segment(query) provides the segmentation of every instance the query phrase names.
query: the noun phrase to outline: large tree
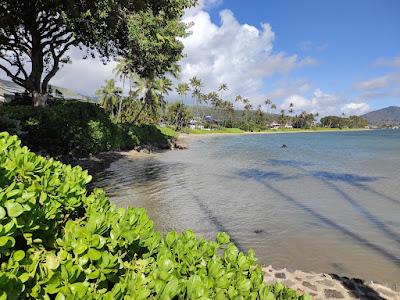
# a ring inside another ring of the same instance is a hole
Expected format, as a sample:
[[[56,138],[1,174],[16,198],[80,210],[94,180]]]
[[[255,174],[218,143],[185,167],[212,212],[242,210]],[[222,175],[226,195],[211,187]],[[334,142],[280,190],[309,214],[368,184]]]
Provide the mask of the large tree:
[[[70,0],[0,0],[0,68],[13,81],[24,88],[32,95],[34,106],[45,105],[47,97],[48,87],[50,81],[64,64],[69,62],[68,50],[72,47],[77,46],[86,49],[88,55],[97,55],[106,61],[117,56],[129,57],[135,71],[142,76],[149,77],[160,75],[167,71],[171,71],[172,67],[181,58],[183,45],[180,39],[187,34],[187,25],[180,21],[185,9],[195,4],[196,0]]]

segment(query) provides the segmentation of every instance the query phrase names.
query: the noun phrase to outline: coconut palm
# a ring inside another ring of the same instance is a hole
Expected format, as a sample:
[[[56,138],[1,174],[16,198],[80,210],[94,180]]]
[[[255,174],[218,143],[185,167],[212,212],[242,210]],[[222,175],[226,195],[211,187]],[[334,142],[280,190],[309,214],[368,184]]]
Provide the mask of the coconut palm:
[[[102,107],[109,113],[110,113],[113,118],[114,116],[114,110],[116,105],[118,101],[121,97],[122,91],[122,89],[116,86],[115,81],[116,80],[111,79],[110,80],[106,80],[105,85],[98,90],[97,89],[96,95],[99,96],[99,102]],[[120,118],[120,115],[117,117]]]
[[[187,93],[189,92],[190,88],[189,84],[185,83],[179,83],[177,87],[176,86],[176,90],[179,96],[183,97],[182,98],[186,97]],[[183,103],[184,101],[182,100],[181,102]]]
[[[219,87],[218,90],[219,92],[226,91],[229,89],[227,84],[226,83],[222,83]]]
[[[173,88],[173,84],[171,79],[166,77],[162,77],[157,79],[156,79],[159,92],[160,100],[161,104],[164,106],[165,106],[165,95],[167,95]]]
[[[145,108],[149,108],[154,114],[161,105],[162,101],[162,96],[160,80],[159,78],[147,78],[136,76],[135,80],[134,80],[133,84],[136,88],[136,93],[142,96],[141,100],[142,104],[141,108],[135,117],[132,123],[136,123],[139,117]]]
[[[268,100],[265,100],[265,104],[267,107],[267,111],[269,114],[269,109],[272,104],[272,101],[270,99],[266,99]]]
[[[199,79],[195,76],[190,79],[190,86],[191,86],[193,90],[192,91],[192,95],[195,99],[197,102],[201,102],[201,89],[203,86],[201,79]]]

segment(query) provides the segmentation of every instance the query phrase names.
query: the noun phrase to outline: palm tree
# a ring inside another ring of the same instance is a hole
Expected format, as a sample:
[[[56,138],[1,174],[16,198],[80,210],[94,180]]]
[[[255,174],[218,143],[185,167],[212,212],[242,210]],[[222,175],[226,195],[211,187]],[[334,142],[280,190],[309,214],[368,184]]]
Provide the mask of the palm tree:
[[[192,90],[192,95],[195,99],[197,102],[201,102],[201,93],[202,83],[201,79],[198,79],[195,75],[194,77],[190,79],[190,86],[192,87],[193,91]]]
[[[223,101],[222,107],[223,106],[227,113],[229,118],[230,124],[232,127],[232,122],[234,111],[234,106],[232,102],[228,101]]]
[[[183,97],[182,98],[186,97],[186,96],[190,89],[189,84],[185,83],[179,83],[177,87],[176,86],[176,90],[179,96]],[[182,100],[181,102],[183,103],[184,101]]]
[[[285,111],[286,110],[282,109],[280,111],[279,121],[281,125],[284,123],[286,123],[286,118]]]
[[[218,91],[220,92],[225,91],[227,91],[229,89],[227,84],[226,83],[222,83],[219,87]]]
[[[241,95],[237,95],[235,99],[235,102],[242,102],[243,101],[243,97]]]
[[[137,88],[135,92],[139,94],[143,95],[141,99],[142,103],[142,107],[134,118],[133,123],[136,123],[139,117],[145,108],[150,108],[153,113],[154,113],[160,105],[162,100],[160,96],[160,81],[156,78],[145,78],[137,76],[133,84]]]
[[[244,111],[247,125],[248,125],[249,119],[249,115],[252,108],[252,104],[251,104],[249,99],[248,98],[244,98],[242,101],[244,105]]]
[[[272,101],[270,99],[266,99],[268,100],[265,100],[265,104],[267,107],[267,111],[269,114],[269,108],[272,104]]]
[[[196,102],[197,112],[198,115],[199,113],[199,104],[206,100],[204,98],[201,92],[202,84],[202,83],[201,79],[200,79],[195,76],[189,80],[189,81],[192,88],[192,96]]]
[[[167,95],[173,89],[173,85],[172,80],[166,77],[162,77],[157,79],[157,85],[159,93],[160,101],[162,108],[165,108],[166,101],[165,100],[165,95]]]
[[[97,89],[96,95],[100,97],[99,102],[102,107],[114,117],[114,109],[117,102],[121,97],[122,91],[123,90],[115,85],[115,80],[111,79],[110,80],[106,80],[105,85],[98,90]],[[120,115],[119,113],[118,120],[120,119]]]

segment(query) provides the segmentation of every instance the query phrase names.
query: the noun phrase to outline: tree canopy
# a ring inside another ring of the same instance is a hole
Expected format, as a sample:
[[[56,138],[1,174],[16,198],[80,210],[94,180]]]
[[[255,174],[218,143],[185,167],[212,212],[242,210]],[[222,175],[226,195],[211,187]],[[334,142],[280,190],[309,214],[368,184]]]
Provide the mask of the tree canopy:
[[[11,0],[0,0],[0,67],[13,81],[26,89],[34,97],[34,104],[39,105],[47,91],[49,82],[64,64],[71,61],[67,51],[74,46],[78,46],[86,50],[86,55],[97,55],[106,61],[117,56],[128,57],[132,63],[130,67],[141,76],[157,76],[176,67],[176,63],[182,56],[183,44],[179,39],[187,35],[187,25],[181,21],[184,10],[196,4],[196,0],[71,0],[67,1],[53,0],[23,0],[19,1]]]

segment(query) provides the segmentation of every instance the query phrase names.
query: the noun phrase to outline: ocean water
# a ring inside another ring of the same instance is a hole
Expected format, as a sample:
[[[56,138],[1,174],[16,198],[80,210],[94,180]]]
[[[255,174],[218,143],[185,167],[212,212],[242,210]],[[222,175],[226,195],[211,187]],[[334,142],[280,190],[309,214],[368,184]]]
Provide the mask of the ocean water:
[[[400,131],[396,130],[377,131],[244,135],[198,137],[189,139],[189,150],[171,151],[137,159],[122,159],[113,163],[108,170],[98,174],[97,185],[105,188],[114,202],[121,206],[134,206],[146,208],[157,228],[163,231],[174,230],[180,231],[190,228],[208,238],[213,238],[218,231],[227,231],[241,250],[254,249],[261,264],[311,271],[333,273],[393,284],[400,284]],[[280,148],[284,143],[288,148]]]

